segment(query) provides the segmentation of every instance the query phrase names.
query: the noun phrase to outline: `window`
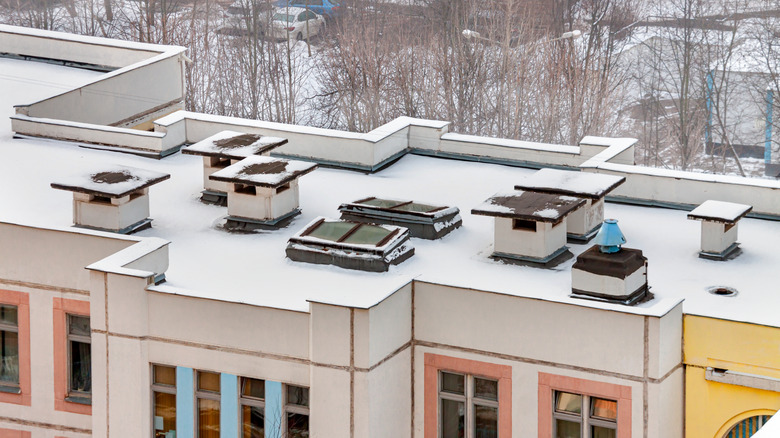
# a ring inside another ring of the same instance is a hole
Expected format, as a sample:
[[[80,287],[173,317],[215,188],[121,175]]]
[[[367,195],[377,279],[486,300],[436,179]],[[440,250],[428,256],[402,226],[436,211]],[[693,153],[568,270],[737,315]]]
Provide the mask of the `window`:
[[[745,419],[736,424],[725,434],[723,438],[735,438],[750,437],[766,424],[770,417],[769,415],[760,415],[758,416],[753,416]]]
[[[7,305],[0,305],[0,391],[5,392],[20,393],[19,366],[19,341],[18,310],[17,306]]]
[[[632,395],[631,387],[598,381],[544,373],[540,372],[538,376],[539,386],[538,416],[539,420],[538,438],[631,438],[631,417]]]
[[[241,377],[240,398],[240,409],[242,433],[242,438],[264,438],[265,434],[265,381],[257,379]]]
[[[283,421],[285,429],[282,435],[288,438],[309,438],[309,389],[304,387],[289,385],[285,385],[284,421]]]
[[[197,377],[196,400],[196,407],[198,415],[198,423],[197,438],[220,438],[220,374],[211,372],[197,371]]]
[[[554,421],[554,438],[615,438],[617,434],[617,401],[560,391],[555,391],[553,415]]]
[[[68,401],[85,404],[91,404],[91,335],[90,320],[89,316],[67,314],[68,333],[67,336],[68,358],[68,393],[66,399]]]
[[[445,438],[455,437],[478,438],[498,438],[498,381],[470,375],[459,374],[441,371],[440,376],[439,398],[440,402],[440,437]]]
[[[153,426],[155,438],[175,438],[176,434],[176,368],[174,367],[159,365],[152,365]]]

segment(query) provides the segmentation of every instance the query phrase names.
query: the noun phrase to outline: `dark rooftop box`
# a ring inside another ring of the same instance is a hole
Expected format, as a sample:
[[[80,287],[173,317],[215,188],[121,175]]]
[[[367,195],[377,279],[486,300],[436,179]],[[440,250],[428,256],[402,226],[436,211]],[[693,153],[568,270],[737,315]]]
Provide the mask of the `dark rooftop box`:
[[[353,202],[341,204],[339,208],[342,219],[358,222],[382,224],[401,226],[407,228],[412,236],[431,240],[440,238],[462,225],[458,207],[438,206],[410,201],[370,197]]]

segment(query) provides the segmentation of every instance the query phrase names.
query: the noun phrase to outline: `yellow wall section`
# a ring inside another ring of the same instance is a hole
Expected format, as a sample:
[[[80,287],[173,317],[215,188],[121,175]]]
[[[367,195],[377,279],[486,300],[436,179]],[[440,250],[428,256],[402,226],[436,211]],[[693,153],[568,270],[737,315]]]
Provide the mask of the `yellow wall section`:
[[[780,409],[780,393],[705,380],[705,371],[707,367],[721,368],[773,378],[780,378],[780,328],[688,315],[684,315],[684,362],[686,366],[686,438],[721,438],[730,427],[745,418],[757,415],[770,415]]]

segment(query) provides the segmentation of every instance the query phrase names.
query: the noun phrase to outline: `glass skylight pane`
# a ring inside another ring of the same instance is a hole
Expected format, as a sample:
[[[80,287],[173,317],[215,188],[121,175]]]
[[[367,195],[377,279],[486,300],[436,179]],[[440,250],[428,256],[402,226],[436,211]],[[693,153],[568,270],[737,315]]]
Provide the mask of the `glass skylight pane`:
[[[381,227],[370,225],[363,225],[342,242],[344,243],[377,245],[384,238],[392,232]]]
[[[369,205],[382,208],[391,208],[397,205],[404,203],[406,201],[388,200],[381,199],[375,198],[365,201],[359,203],[365,205]]]
[[[344,222],[323,222],[308,234],[308,236],[336,242],[345,235],[350,230],[356,225],[356,224]]]
[[[441,208],[439,207],[416,203],[411,203],[409,204],[401,205],[392,209],[400,211],[419,212],[427,212]]]

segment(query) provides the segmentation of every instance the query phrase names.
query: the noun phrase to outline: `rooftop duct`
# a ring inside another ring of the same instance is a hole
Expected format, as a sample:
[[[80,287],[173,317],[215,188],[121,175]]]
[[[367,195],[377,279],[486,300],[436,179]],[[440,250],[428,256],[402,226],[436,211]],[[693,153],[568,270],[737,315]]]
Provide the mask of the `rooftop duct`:
[[[572,268],[572,297],[630,305],[634,304],[646,298],[649,294],[647,279],[647,260],[642,254],[641,250],[621,247],[626,241],[615,219],[606,219],[595,238],[595,245],[590,248],[578,257]]]

